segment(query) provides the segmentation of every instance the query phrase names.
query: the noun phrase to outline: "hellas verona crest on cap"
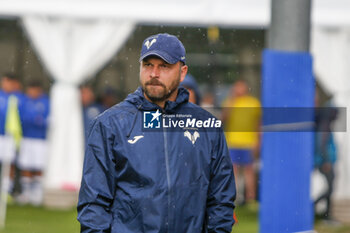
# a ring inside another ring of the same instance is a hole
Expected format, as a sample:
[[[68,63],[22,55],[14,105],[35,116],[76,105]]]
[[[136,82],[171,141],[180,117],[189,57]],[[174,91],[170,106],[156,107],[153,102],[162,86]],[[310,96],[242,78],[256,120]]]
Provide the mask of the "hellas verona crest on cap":
[[[150,40],[147,40],[144,44],[147,48],[148,50],[152,45],[153,44],[157,41],[155,38],[151,40],[151,43]]]

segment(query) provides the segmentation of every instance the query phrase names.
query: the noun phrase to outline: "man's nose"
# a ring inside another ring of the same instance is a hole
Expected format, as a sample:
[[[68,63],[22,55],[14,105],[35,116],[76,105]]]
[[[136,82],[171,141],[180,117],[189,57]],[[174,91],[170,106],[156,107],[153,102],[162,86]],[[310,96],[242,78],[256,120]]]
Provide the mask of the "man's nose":
[[[160,73],[160,71],[159,67],[155,66],[154,66],[152,70],[151,75],[152,78],[156,78],[159,77]]]

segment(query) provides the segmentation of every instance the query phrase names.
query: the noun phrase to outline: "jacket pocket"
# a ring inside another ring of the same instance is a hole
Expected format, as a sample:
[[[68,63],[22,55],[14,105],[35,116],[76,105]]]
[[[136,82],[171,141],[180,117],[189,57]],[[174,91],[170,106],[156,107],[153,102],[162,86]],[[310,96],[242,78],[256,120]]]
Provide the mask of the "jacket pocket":
[[[131,197],[127,197],[125,198],[116,200],[117,204],[116,206],[115,217],[117,217],[119,220],[121,222],[125,224],[126,224],[134,220],[140,212],[139,210],[139,206],[136,201],[130,198]]]

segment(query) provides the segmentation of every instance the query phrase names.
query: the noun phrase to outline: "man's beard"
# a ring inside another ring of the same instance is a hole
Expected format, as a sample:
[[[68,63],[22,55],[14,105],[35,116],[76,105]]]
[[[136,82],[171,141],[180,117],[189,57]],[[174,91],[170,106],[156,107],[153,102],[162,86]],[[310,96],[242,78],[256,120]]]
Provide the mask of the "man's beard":
[[[175,80],[170,85],[168,89],[163,83],[162,83],[157,80],[159,79],[152,79],[144,84],[142,87],[143,90],[146,96],[153,102],[161,102],[167,100],[177,89],[180,83],[180,76],[179,78]],[[163,89],[163,91],[158,91],[158,93],[153,93],[151,90],[152,87],[148,86],[151,85],[158,85],[162,87]]]

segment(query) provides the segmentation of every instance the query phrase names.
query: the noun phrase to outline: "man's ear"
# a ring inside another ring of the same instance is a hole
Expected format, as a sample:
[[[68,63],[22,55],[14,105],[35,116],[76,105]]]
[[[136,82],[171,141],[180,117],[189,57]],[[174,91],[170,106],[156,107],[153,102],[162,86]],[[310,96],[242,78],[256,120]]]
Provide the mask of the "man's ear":
[[[188,66],[187,65],[183,65],[181,68],[180,73],[180,81],[181,83],[184,79],[188,71]]]

